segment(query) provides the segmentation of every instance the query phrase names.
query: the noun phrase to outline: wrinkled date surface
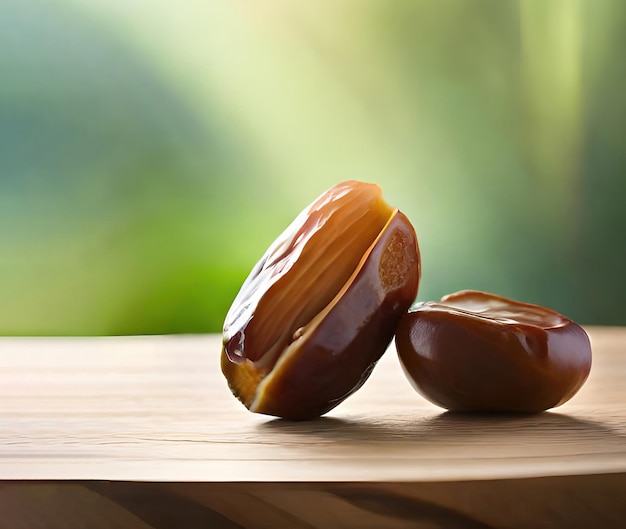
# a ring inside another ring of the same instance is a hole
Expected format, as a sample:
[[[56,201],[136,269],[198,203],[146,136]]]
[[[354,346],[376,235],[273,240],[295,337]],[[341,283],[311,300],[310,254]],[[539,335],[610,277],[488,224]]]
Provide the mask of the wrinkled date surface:
[[[563,404],[576,393],[587,379],[591,366],[591,350],[588,336],[582,328],[569,319],[549,309],[477,291],[464,291],[444,297],[440,302],[424,302],[402,318],[396,333],[396,344],[399,357],[405,372],[416,390],[433,403],[449,410],[463,411],[538,412]]]
[[[221,367],[233,393],[250,411],[294,419],[307,419],[320,416],[336,406],[361,386],[392,339],[398,322],[416,297],[420,275],[420,258],[415,232],[407,218],[384,201],[379,186],[351,181],[332,187],[301,213],[271,246],[247,278],[228,313],[224,324]]]

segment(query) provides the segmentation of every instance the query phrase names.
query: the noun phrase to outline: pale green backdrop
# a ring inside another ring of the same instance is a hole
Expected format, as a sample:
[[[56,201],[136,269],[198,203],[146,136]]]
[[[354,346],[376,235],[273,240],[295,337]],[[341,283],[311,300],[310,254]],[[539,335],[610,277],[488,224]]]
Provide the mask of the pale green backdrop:
[[[604,0],[295,1],[0,0],[0,334],[103,334],[219,331],[225,314],[243,279],[272,240],[304,206],[329,186],[347,178],[379,182],[388,201],[400,207],[415,224],[423,255],[423,278],[418,299],[433,299],[458,289],[475,288],[546,305],[588,324],[625,324],[626,225],[626,1]]]

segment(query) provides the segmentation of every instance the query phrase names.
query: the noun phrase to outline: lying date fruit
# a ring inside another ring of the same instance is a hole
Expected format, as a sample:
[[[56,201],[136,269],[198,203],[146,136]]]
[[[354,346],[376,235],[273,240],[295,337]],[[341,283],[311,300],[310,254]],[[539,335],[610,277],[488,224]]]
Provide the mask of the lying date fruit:
[[[557,312],[535,305],[518,302],[491,294],[475,291],[463,291],[443,297],[440,302],[424,302],[403,317],[396,332],[396,346],[401,363],[407,376],[416,390],[433,403],[449,410],[464,411],[537,412],[563,404],[575,394],[587,379],[591,366],[591,350],[588,336],[580,326]]]
[[[221,367],[233,393],[250,411],[299,420],[318,417],[335,407],[363,384],[392,339],[397,323],[416,297],[420,275],[420,259],[415,232],[407,218],[384,201],[379,186],[353,181],[334,186],[303,211],[271,246],[247,278],[228,313],[224,324]]]

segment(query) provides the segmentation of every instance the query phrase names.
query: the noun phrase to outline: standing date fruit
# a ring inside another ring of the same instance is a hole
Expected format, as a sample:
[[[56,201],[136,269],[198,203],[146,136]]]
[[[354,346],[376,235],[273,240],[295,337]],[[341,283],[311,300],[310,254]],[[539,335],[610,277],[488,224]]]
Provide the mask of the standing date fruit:
[[[420,258],[415,232],[405,215],[385,202],[377,185],[349,181],[332,187],[301,213],[271,246],[247,278],[228,313],[224,324],[221,367],[233,393],[251,411],[297,420],[318,417],[335,407],[363,384],[392,339],[398,322],[416,297],[420,276]]]
[[[591,366],[591,349],[588,336],[580,326],[558,313],[544,307],[518,302],[494,295],[475,291],[463,291],[443,297],[440,302],[424,302],[403,317],[397,329],[396,344],[399,357],[405,372],[415,389],[434,404],[453,411],[539,412],[563,404],[575,394],[587,379]]]

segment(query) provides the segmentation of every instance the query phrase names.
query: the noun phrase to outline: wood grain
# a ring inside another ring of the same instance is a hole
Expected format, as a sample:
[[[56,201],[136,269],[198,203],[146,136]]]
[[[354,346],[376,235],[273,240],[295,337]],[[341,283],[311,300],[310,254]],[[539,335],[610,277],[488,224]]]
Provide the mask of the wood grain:
[[[555,411],[533,416],[452,415],[429,404],[412,390],[400,369],[393,350],[387,351],[368,383],[359,392],[326,417],[311,422],[295,423],[249,413],[230,393],[218,368],[219,336],[47,339],[0,339],[0,461],[1,479],[90,479],[188,481],[392,481],[488,479],[626,471],[626,329],[591,329],[595,361],[588,382],[573,400]]]
[[[402,373],[393,350],[387,352],[364,387],[326,417],[311,422],[295,423],[251,414],[232,397],[219,370],[219,336],[85,338],[0,338],[0,527],[38,527],[36,520],[54,519],[61,512],[74,512],[74,526],[159,527],[179,526],[246,527],[550,527],[565,520],[573,528],[593,516],[608,527],[619,527],[626,517],[622,503],[626,485],[626,328],[589,328],[595,356],[591,376],[579,394],[559,409],[534,416],[453,415],[430,405],[414,392]],[[89,522],[90,513],[103,511],[108,518],[99,525]]]

